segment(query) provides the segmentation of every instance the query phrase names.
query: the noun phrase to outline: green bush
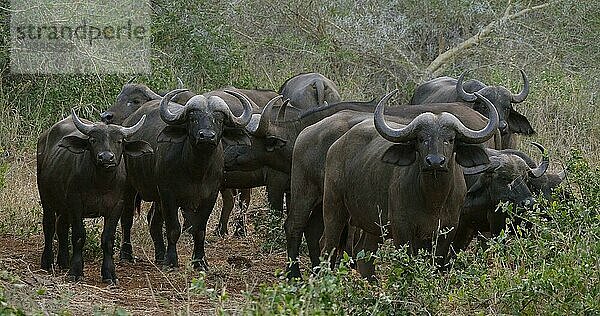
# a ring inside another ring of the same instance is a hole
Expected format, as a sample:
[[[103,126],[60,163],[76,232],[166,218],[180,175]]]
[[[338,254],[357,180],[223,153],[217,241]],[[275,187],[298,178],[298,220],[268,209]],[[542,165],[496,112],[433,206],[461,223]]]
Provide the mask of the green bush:
[[[335,270],[330,270],[324,263],[318,275],[309,277],[305,281],[288,283],[283,277],[277,284],[263,286],[257,294],[249,295],[246,313],[255,315],[270,314],[317,314],[321,315],[358,314],[480,314],[600,314],[600,267],[597,262],[600,255],[600,217],[598,210],[600,203],[600,171],[593,168],[575,151],[569,163],[571,197],[565,200],[541,201],[534,210],[520,215],[522,222],[509,220],[506,232],[488,241],[486,247],[475,247],[458,254],[449,271],[439,272],[428,255],[408,256],[405,249],[395,249],[388,240],[375,254],[379,283],[369,284],[348,268],[348,258]],[[507,205],[504,210],[517,217]]]

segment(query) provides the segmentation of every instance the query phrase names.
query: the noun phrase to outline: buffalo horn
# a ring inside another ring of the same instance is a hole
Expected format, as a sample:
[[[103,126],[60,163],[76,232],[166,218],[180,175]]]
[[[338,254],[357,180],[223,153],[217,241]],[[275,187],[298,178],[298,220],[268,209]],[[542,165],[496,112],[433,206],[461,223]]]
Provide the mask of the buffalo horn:
[[[136,124],[130,127],[122,127],[121,130],[124,135],[125,138],[131,137],[134,134],[142,127],[145,121],[146,117],[145,113]]]
[[[384,111],[385,106],[389,99],[399,91],[396,89],[386,95],[379,101],[374,114],[374,120],[375,128],[382,137],[392,142],[404,142],[412,139],[415,132],[415,128],[420,125],[422,121],[434,116],[434,114],[427,112],[421,114],[411,121],[411,123],[404,127],[399,129],[395,129],[391,127],[385,122]]]
[[[529,175],[534,178],[538,178],[542,176],[546,171],[549,165],[549,158],[545,149],[541,144],[534,142],[531,143],[538,148],[542,153],[542,159],[540,163],[537,168],[531,169],[530,168]]]
[[[285,117],[285,115],[286,109],[290,101],[290,99],[286,99],[279,109],[277,117],[277,121],[284,121]]]
[[[247,96],[241,93],[231,90],[224,90],[224,92],[234,96],[242,103],[243,107],[243,111],[240,117],[236,117],[231,111],[227,105],[227,110],[226,114],[228,114],[232,122],[239,127],[243,127],[247,125],[251,120],[253,111],[252,102]]]
[[[529,84],[528,79],[524,71],[520,70],[524,84],[522,91],[518,94],[516,95],[512,94],[512,103],[519,103],[523,102],[526,98],[529,92]]]
[[[258,124],[256,130],[251,132],[254,136],[261,137],[266,136],[268,131],[270,127],[270,121],[271,113],[274,103],[281,99],[284,96],[278,95],[270,100],[267,104],[262,110],[260,119]]]
[[[480,93],[475,92],[474,95],[478,98],[482,100],[487,106],[489,111],[490,116],[487,124],[485,128],[479,131],[476,131],[468,128],[457,118],[453,115],[449,114],[451,120],[457,132],[461,136],[461,140],[465,143],[470,143],[475,144],[484,142],[491,138],[494,134],[498,126],[499,120],[498,112],[493,104],[486,98],[479,94]]]
[[[160,115],[162,120],[168,124],[176,124],[181,123],[182,120],[185,119],[186,111],[186,107],[179,105],[173,105],[177,107],[178,111],[177,113],[172,113],[169,109],[169,105],[171,98],[178,94],[182,92],[188,91],[188,89],[177,89],[171,91],[165,95],[162,99],[160,103]],[[193,98],[188,101],[188,104],[191,100],[195,98]]]
[[[456,90],[459,97],[463,100],[467,102],[472,102],[476,100],[477,98],[476,94],[469,93],[465,91],[463,86],[464,76],[464,72],[459,78],[456,86]]]
[[[184,84],[181,78],[177,77],[177,83],[178,81],[177,88],[180,89],[184,89]]]
[[[88,135],[94,126],[94,124],[89,124],[82,122],[80,118],[77,115],[74,109],[71,109],[72,117],[74,124],[79,131],[85,135]]]

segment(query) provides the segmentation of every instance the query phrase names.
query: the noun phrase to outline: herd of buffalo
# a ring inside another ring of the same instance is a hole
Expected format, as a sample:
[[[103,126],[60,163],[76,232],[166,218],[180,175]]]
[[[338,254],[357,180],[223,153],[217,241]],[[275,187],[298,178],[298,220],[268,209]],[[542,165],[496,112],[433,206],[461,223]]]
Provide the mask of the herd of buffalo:
[[[441,266],[455,252],[465,249],[478,232],[500,233],[505,227],[507,213],[497,210],[499,202],[508,202],[520,208],[531,207],[539,195],[551,199],[551,192],[564,178],[564,173],[548,173],[549,158],[541,144],[533,143],[543,153],[539,163],[515,148],[517,134],[530,135],[535,132],[528,119],[514,109],[513,104],[524,102],[529,92],[529,82],[522,70],[523,89],[517,95],[502,86],[489,86],[479,81],[440,77],[417,86],[409,105],[386,106],[397,90],[370,102],[343,101],[334,83],[319,73],[302,73],[285,81],[279,91],[241,89],[229,87],[197,95],[184,88],[181,80],[178,89],[165,93],[156,93],[143,84],[129,82],[124,85],[113,106],[101,114],[101,122],[92,122],[78,117],[75,111],[40,135],[37,145],[37,182],[43,210],[44,249],[41,260],[42,269],[51,270],[54,260],[53,241],[58,240],[57,265],[76,280],[83,276],[84,218],[103,216],[104,221],[101,243],[103,252],[102,281],[117,282],[113,257],[115,234],[119,220],[122,228],[121,260],[132,260],[131,230],[134,216],[142,201],[153,202],[147,216],[156,262],[171,267],[178,266],[177,242],[182,231],[190,233],[194,241],[192,266],[204,270],[208,268],[204,248],[207,222],[220,192],[224,201],[216,234],[227,234],[227,223],[238,192],[242,209],[248,206],[252,187],[266,186],[271,210],[286,211],[285,229],[288,257],[288,277],[301,276],[298,260],[302,236],[306,238],[311,264],[318,267],[320,256],[328,255],[334,264],[343,250],[354,256],[361,251],[375,251],[383,238],[391,238],[396,246],[407,245],[412,254],[424,248],[433,252]],[[365,259],[358,261],[357,268],[364,277],[373,277],[373,263]],[[235,234],[245,234],[243,221],[236,224]],[[73,253],[69,256],[69,228]],[[183,213],[184,223],[179,222],[179,210]]]

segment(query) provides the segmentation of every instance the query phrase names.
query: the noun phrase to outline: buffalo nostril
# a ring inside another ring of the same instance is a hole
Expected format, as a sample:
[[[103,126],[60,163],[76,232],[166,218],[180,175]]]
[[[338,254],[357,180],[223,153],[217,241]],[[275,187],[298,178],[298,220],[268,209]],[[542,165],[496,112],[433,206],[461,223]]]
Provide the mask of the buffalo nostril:
[[[426,163],[430,166],[434,166],[438,167],[442,166],[445,162],[445,157],[441,156],[433,155],[427,155],[425,159]]]

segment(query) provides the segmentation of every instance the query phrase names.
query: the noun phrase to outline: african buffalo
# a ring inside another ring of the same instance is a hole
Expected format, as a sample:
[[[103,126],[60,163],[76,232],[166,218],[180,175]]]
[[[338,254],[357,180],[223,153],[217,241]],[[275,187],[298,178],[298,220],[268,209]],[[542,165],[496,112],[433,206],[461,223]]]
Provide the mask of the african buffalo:
[[[103,258],[101,273],[103,282],[117,282],[113,257],[113,247],[117,223],[123,212],[133,212],[135,192],[126,181],[125,163],[121,161],[123,154],[127,157],[139,157],[153,152],[147,142],[130,139],[144,126],[145,116],[141,116],[132,127],[125,128],[117,125],[109,125],[81,120],[72,109],[72,115],[54,125],[39,137],[37,147],[37,183],[43,210],[43,225],[45,242],[41,262],[42,269],[50,270],[53,260],[53,240],[56,229],[59,244],[57,264],[61,268],[67,268],[69,259],[68,240],[69,228],[72,228],[72,246],[73,250],[69,275],[76,280],[83,276],[83,263],[82,252],[85,239],[85,229],[83,218],[104,216],[104,226],[101,239]]]
[[[155,259],[169,266],[178,266],[178,261],[176,245],[180,235],[181,229],[178,217],[178,209],[182,208],[186,222],[186,228],[192,234],[194,241],[192,263],[195,268],[206,269],[207,265],[205,257],[204,246],[206,224],[222,185],[223,169],[223,148],[221,137],[225,127],[242,128],[249,122],[252,114],[252,106],[249,100],[241,94],[233,91],[226,92],[238,97],[243,106],[243,111],[240,117],[236,117],[228,105],[220,97],[197,95],[188,100],[185,106],[169,103],[170,99],[184,90],[173,90],[163,97],[159,105],[143,106],[125,120],[124,125],[128,125],[142,115],[147,115],[148,123],[136,134],[134,138],[148,141],[155,150],[155,154],[148,157],[126,157],[128,176],[132,184],[144,200],[157,202],[151,215],[151,234],[155,247]],[[166,225],[168,246],[165,252],[162,230],[163,221]]]
[[[286,80],[281,87],[279,92],[285,99],[289,99],[292,105],[301,109],[306,109],[315,106],[323,106],[323,105],[341,102],[341,98],[334,82],[319,73],[301,73]]]
[[[291,188],[292,201],[285,225],[289,263],[288,272],[290,277],[298,277],[300,273],[297,261],[300,243],[303,231],[307,241],[311,262],[314,268],[319,264],[319,240],[323,231],[322,207],[323,187],[325,163],[327,152],[333,143],[355,125],[373,118],[373,114],[364,112],[344,110],[334,114],[302,130],[295,143],[292,157]],[[466,106],[452,103],[448,104],[436,104],[396,107],[388,108],[387,113],[388,119],[398,123],[407,124],[419,115],[425,112],[432,112],[436,114],[447,112],[461,118],[469,128],[480,129],[487,125],[487,119],[477,112]],[[491,139],[487,142],[487,146],[494,147],[497,140]]]
[[[455,250],[462,250],[466,248],[477,232],[490,232],[492,236],[498,236],[505,227],[507,214],[497,209],[498,203],[509,202],[519,207],[531,207],[535,201],[530,185],[532,180],[538,179],[544,175],[549,165],[548,157],[544,155],[538,167],[531,168],[521,156],[525,153],[515,154],[515,150],[502,150],[486,149],[491,164],[471,168],[465,168],[464,172],[468,190],[461,214],[460,222],[453,243]],[[541,145],[534,143],[540,150],[545,151]]]
[[[463,83],[464,77],[464,73],[458,80],[448,77],[442,77],[430,80],[416,87],[412,98],[409,104],[418,104],[448,102],[458,102],[462,101],[469,102],[474,109],[487,117],[489,114],[486,106],[479,100],[475,97],[474,92],[478,92],[492,102],[497,108],[500,119],[499,128],[502,134],[502,149],[515,148],[516,144],[516,139],[514,134],[533,135],[535,132],[527,118],[518,112],[513,108],[513,104],[521,103],[525,100],[529,92],[529,82],[523,70],[520,70],[524,84],[522,91],[515,95],[503,86],[488,86],[477,80],[469,80]]]
[[[354,126],[342,136],[329,148],[325,164],[323,206],[324,231],[321,241],[322,254],[328,254],[335,258],[335,253],[344,247],[345,241],[341,237],[348,224],[355,226],[374,236],[381,236],[385,229],[389,230],[387,236],[392,237],[396,246],[407,244],[411,253],[415,253],[420,249],[431,249],[432,241],[437,240],[434,255],[444,260],[454,233],[452,228],[458,225],[461,207],[467,190],[461,166],[470,167],[488,163],[488,158],[481,144],[493,137],[498,125],[498,116],[492,103],[476,92],[477,97],[483,99],[490,112],[490,119],[482,130],[474,130],[465,126],[458,117],[446,112],[435,114],[428,112],[420,114],[407,125],[398,124],[388,125],[383,115],[384,107],[393,92],[381,99],[376,109],[373,121],[367,120]]]

